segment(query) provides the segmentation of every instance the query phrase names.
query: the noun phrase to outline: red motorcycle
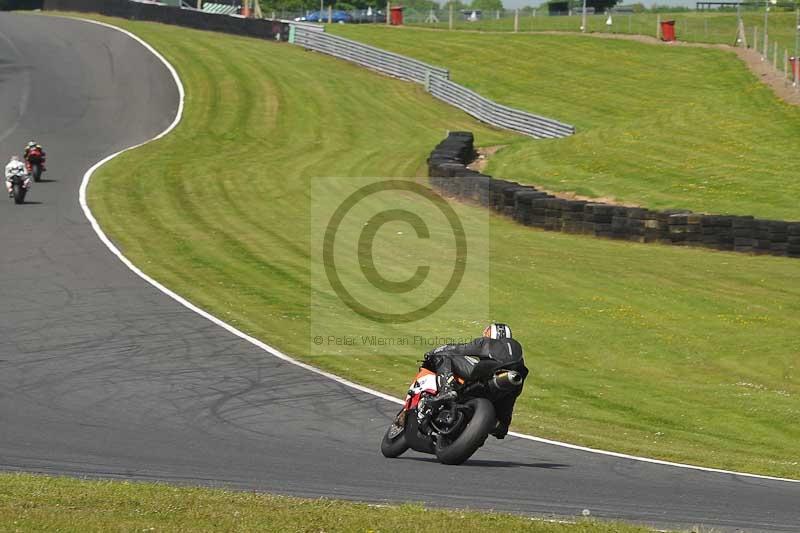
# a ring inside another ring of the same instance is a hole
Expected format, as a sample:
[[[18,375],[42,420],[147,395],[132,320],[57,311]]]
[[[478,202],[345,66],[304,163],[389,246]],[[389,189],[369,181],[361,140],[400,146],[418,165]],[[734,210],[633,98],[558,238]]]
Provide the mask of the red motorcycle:
[[[34,147],[29,150],[25,158],[27,170],[35,182],[40,182],[43,170],[44,158],[44,153],[40,147]]]
[[[495,429],[497,422],[492,397],[522,386],[524,377],[515,370],[503,369],[500,364],[491,360],[483,360],[480,364],[487,363],[483,373],[486,378],[467,383],[458,377],[459,386],[449,398],[438,399],[438,374],[422,366],[407,394],[404,406],[384,435],[381,445],[381,453],[388,458],[397,457],[409,449],[424,453],[434,454],[441,463],[454,465],[462,464],[482,446],[490,433]]]

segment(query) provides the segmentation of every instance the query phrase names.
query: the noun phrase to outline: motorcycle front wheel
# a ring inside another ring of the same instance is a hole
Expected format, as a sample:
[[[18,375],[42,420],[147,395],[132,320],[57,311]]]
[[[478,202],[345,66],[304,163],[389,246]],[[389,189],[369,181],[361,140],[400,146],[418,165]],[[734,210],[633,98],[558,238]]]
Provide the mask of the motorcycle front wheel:
[[[381,442],[381,452],[385,458],[394,458],[399,456],[409,449],[405,433],[405,427],[399,427],[395,421],[387,430]]]
[[[24,203],[26,191],[21,185],[15,184],[13,187],[13,192],[14,200],[15,204],[19,205]]]
[[[451,440],[445,437],[441,437],[437,440],[435,452],[438,460],[443,464],[454,465],[462,464],[478,450],[484,443],[490,432],[496,425],[496,416],[494,406],[487,398],[477,398],[468,401],[465,405],[471,408],[472,415],[465,428],[455,439]]]

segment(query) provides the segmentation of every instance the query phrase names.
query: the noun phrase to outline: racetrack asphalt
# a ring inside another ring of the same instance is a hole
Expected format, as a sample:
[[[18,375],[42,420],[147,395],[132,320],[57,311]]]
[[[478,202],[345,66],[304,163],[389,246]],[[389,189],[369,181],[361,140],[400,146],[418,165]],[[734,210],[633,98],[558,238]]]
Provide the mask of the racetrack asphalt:
[[[456,467],[440,465],[428,456],[411,452],[393,461],[381,457],[379,440],[398,406],[272,356],[187,309],[137,277],[102,244],[86,220],[77,199],[84,172],[103,157],[157,135],[171,123],[178,105],[178,92],[167,68],[140,44],[118,31],[80,21],[34,15],[1,13],[0,18],[0,159],[20,152],[28,138],[37,138],[48,152],[47,181],[34,186],[27,205],[16,207],[10,199],[0,203],[0,470],[172,482],[257,490],[302,496],[325,496],[374,502],[415,501],[437,506],[504,510],[535,515],[575,517],[588,508],[594,517],[626,519],[663,527],[710,526],[716,530],[800,531],[800,484],[653,464],[513,438],[489,442],[467,464]]]

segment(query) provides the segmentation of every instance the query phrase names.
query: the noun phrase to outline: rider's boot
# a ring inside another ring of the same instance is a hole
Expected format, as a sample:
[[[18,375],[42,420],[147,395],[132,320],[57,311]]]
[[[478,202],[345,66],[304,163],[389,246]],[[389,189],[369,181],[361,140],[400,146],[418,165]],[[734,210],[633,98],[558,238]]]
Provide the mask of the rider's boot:
[[[453,399],[457,397],[457,393],[454,389],[455,377],[452,372],[446,372],[444,373],[440,373],[438,377],[439,381],[439,390],[437,395],[435,396],[434,401],[439,402]]]

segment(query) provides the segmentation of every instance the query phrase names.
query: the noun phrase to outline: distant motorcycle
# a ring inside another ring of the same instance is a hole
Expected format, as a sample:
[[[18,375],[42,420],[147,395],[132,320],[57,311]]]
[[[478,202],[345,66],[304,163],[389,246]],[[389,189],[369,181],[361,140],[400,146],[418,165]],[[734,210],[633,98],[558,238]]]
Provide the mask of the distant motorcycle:
[[[35,182],[40,182],[42,173],[43,155],[41,148],[37,147],[29,149],[26,159],[26,165],[30,174]]]
[[[20,172],[11,176],[10,180],[12,187],[12,191],[14,203],[18,205],[24,203],[26,195],[30,188],[31,184],[30,176],[21,172]]]
[[[463,463],[481,447],[490,433],[495,429],[497,422],[494,406],[490,399],[493,395],[521,387],[524,379],[520,372],[504,369],[494,362],[495,368],[489,368],[489,378],[466,384],[461,380],[461,386],[449,399],[437,399],[438,383],[437,374],[423,366],[410,387],[403,408],[385,433],[381,445],[381,453],[388,458],[397,457],[409,449],[424,453],[434,454],[441,463],[455,465]]]

